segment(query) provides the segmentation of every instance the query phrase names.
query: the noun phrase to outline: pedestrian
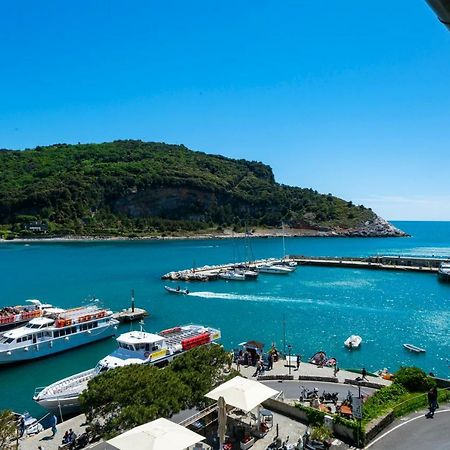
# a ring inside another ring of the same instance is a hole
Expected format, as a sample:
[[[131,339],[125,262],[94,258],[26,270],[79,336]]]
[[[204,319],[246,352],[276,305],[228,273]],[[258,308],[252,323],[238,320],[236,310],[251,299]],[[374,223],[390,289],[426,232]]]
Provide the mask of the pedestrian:
[[[427,395],[428,399],[429,408],[429,412],[426,415],[427,418],[433,418],[434,416],[435,411],[438,407],[438,394],[436,386],[433,386],[429,391]]]
[[[269,352],[268,357],[268,370],[271,370],[273,366],[273,358],[272,353]]]
[[[241,370],[241,359],[239,356],[236,361],[236,369],[239,373]]]
[[[368,381],[367,376],[367,372],[365,368],[363,368],[361,373],[362,377],[362,379]]]
[[[337,362],[336,361],[333,367],[334,367],[334,377],[336,377],[339,370],[337,366]]]
[[[54,415],[52,415],[51,422],[52,437],[54,437],[57,431],[57,426],[56,428],[57,421],[57,417]]]
[[[297,354],[296,359],[296,369],[298,372],[300,365],[301,359],[301,355],[299,354]]]
[[[25,423],[24,416],[22,416],[20,417],[19,428],[20,436],[18,437],[22,437],[24,435],[25,429]]]

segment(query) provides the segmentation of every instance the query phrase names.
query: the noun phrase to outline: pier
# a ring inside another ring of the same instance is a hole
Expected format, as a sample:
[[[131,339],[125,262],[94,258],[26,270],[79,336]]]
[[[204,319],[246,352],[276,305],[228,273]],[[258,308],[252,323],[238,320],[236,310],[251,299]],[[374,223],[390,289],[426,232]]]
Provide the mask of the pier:
[[[230,270],[245,268],[257,270],[257,266],[263,264],[282,264],[290,261],[295,262],[299,265],[306,265],[349,268],[380,270],[407,271],[419,273],[437,273],[441,263],[450,261],[448,259],[438,258],[426,258],[390,255],[384,256],[352,257],[331,257],[315,256],[291,255],[285,258],[276,258],[263,259],[250,262],[230,263],[219,265],[209,266],[207,265],[202,267],[175,271],[162,275],[161,279],[165,280],[180,281],[209,281],[218,279],[220,273]]]

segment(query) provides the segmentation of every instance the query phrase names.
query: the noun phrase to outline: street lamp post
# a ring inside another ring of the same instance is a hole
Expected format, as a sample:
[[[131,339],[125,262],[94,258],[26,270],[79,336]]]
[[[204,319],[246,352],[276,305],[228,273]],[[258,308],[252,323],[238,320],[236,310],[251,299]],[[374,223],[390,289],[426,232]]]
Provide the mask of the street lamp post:
[[[292,345],[288,344],[288,372],[290,376],[291,374],[291,346]]]

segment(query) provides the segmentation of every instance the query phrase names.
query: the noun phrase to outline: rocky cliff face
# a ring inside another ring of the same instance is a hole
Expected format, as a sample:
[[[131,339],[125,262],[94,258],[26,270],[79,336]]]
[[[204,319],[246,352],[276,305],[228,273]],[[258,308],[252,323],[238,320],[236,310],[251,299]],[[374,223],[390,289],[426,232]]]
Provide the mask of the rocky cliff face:
[[[368,237],[403,237],[408,236],[408,234],[399,229],[384,219],[379,216],[374,214],[374,219],[366,222],[362,225],[356,228],[349,229],[345,230],[340,229],[334,230],[338,235],[343,236]]]

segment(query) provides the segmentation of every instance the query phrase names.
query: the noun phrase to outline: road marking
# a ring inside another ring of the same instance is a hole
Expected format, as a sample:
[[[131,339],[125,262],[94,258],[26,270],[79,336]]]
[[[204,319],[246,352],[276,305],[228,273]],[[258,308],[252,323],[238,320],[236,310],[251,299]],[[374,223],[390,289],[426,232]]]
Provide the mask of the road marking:
[[[418,419],[426,417],[422,414],[418,416],[410,419],[402,423],[401,423],[377,438],[364,448],[366,449],[370,448],[370,447],[389,434],[399,428],[409,423]],[[444,410],[436,411],[435,414],[443,413],[446,412],[450,412],[450,409],[446,409]]]

